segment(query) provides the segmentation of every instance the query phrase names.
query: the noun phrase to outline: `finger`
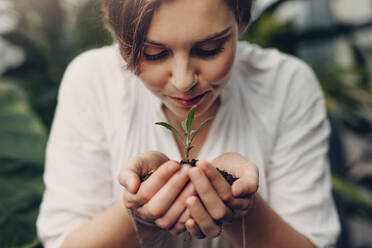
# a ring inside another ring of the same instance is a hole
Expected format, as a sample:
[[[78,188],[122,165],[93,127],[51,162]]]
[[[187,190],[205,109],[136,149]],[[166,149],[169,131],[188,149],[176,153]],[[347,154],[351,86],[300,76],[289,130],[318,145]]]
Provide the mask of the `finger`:
[[[166,212],[185,186],[189,179],[188,176],[188,170],[189,170],[188,166],[183,166],[181,170],[174,174],[166,183],[151,199],[148,203],[146,207],[147,207],[149,212],[152,216],[156,218],[162,216]]]
[[[245,201],[244,203],[244,207],[236,208],[234,210],[234,216],[237,217],[246,216],[249,212],[252,207],[255,196],[254,194],[250,199]]]
[[[164,163],[170,159],[163,153],[158,151],[146,151],[140,156],[143,157],[147,164],[153,165],[156,168],[160,165]]]
[[[201,239],[205,238],[205,236],[200,229],[193,219],[188,219],[186,223],[185,224],[186,229],[188,230],[191,235],[199,239]]]
[[[150,172],[154,171],[163,164],[167,162],[169,159],[166,155],[160,152],[156,151],[147,151],[142,154],[134,158],[133,164],[130,163],[128,168],[131,169],[138,174],[142,176]]]
[[[163,216],[159,218],[156,220],[156,224],[160,227],[166,229],[170,228],[176,221],[181,222],[183,226],[189,217],[189,213],[186,207],[185,200],[189,197],[196,194],[196,192],[195,188],[192,183],[188,183],[186,187],[183,189],[182,193],[178,196],[176,200],[170,207]]]
[[[131,158],[127,163],[125,169],[121,170],[118,176],[118,179],[121,185],[125,187],[128,191],[134,194],[136,193],[140,185],[140,177],[145,175],[154,170],[169,160],[167,156],[160,152],[156,151],[149,151],[137,156]]]
[[[199,196],[205,207],[209,213],[215,220],[219,220],[225,217],[227,209],[221,198],[220,198],[203,172],[197,167],[190,168],[189,175],[191,180]],[[225,179],[220,179],[223,180]]]
[[[233,198],[233,199],[225,203],[235,212],[238,210],[244,210],[248,208],[250,204],[250,198]]]
[[[171,234],[175,236],[180,234],[185,231],[186,231],[185,225],[183,223],[182,225],[178,225],[175,227],[167,231]]]
[[[172,175],[178,171],[181,167],[176,161],[169,160],[158,168],[147,180],[142,183],[141,184],[137,194],[139,195],[142,201],[147,202],[164,186]]]
[[[232,193],[234,197],[249,197],[253,194],[257,192],[258,188],[258,174],[256,175],[244,176],[236,180],[232,185]]]
[[[214,188],[220,197],[225,203],[228,206],[226,216],[227,217],[225,221],[231,220],[234,214],[240,216],[241,211],[246,210],[249,205],[249,199],[245,198],[234,198],[232,193],[231,186],[217,170],[211,164],[206,161],[198,161],[197,166],[203,170],[208,177],[212,184]]]
[[[176,172],[180,168],[178,163],[169,161],[164,164],[154,173],[154,177],[151,177],[140,185],[140,189],[134,194],[127,190],[124,186],[123,194],[124,202],[126,207],[132,209],[142,206],[149,201],[156,192],[161,186],[159,182],[154,184],[155,185],[153,188],[151,183],[157,180],[153,180],[159,176],[161,178],[158,180],[163,180],[164,184],[171,175],[172,175],[172,171]]]
[[[171,230],[175,229],[178,230],[183,230],[185,228],[185,224],[188,219],[191,218],[190,214],[188,209],[186,208],[179,219],[178,219],[174,225],[166,229]]]
[[[188,211],[187,207],[181,216],[178,221],[179,222],[183,224],[185,224],[187,220],[191,218],[191,216],[189,210]]]
[[[168,229],[171,234],[176,235],[181,233],[186,230],[185,225],[186,221],[191,218],[190,214],[188,210],[189,209],[185,209],[181,216],[174,225],[165,229]]]
[[[212,166],[212,164],[206,161],[198,161],[197,163],[197,167],[198,167],[203,170],[203,171],[213,186],[213,187],[219,196],[223,201],[230,201],[233,197],[230,184],[226,181],[224,177],[218,172],[216,168]]]
[[[259,183],[259,171],[257,167],[252,163],[248,161],[245,162],[243,167],[242,165],[240,168],[244,168],[244,170],[241,170],[240,177],[233,183],[232,188],[233,196],[236,197],[246,197],[251,195],[257,192]]]
[[[121,170],[118,177],[118,180],[121,185],[125,187],[126,190],[133,194],[134,194],[138,191],[140,184],[140,179],[138,175],[132,171],[125,168],[126,169]]]
[[[133,210],[143,205],[142,201],[141,201],[139,196],[131,193],[125,189],[123,191],[123,200],[125,207]]]
[[[218,236],[220,232],[220,228],[204,208],[202,204],[196,196],[191,196],[193,197],[189,197],[186,201],[187,206],[193,219],[199,227],[201,231],[202,232],[208,237],[213,238]]]

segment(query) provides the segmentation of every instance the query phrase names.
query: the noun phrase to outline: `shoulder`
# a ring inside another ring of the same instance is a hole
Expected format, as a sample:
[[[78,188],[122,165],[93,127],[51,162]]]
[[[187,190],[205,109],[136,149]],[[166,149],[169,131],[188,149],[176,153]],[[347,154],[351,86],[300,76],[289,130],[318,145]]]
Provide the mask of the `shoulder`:
[[[276,74],[276,76],[290,75],[294,73],[302,72],[307,73],[312,73],[311,68],[303,61],[291,55],[282,52],[274,48],[263,48],[257,45],[246,42],[238,42],[237,54],[236,63],[237,68],[242,73],[254,75],[272,74]]]
[[[293,91],[301,90],[302,93],[308,93],[308,90],[313,91],[321,92],[318,81],[311,67],[303,61],[293,56],[283,53],[276,49],[270,48],[262,48],[257,45],[246,42],[239,42],[238,44],[235,68],[243,84],[246,87],[255,89],[255,91],[262,92],[266,95],[286,95]]]
[[[235,77],[234,88],[234,94],[236,99],[236,104],[244,105],[244,109],[247,123],[255,121],[254,126],[259,129],[261,134],[267,133],[270,139],[274,140],[277,134],[279,125],[284,116],[290,116],[294,113],[298,114],[300,110],[306,110],[315,101],[323,101],[323,95],[318,81],[312,69],[304,62],[293,56],[285,54],[275,49],[268,49],[244,42],[239,42],[236,58],[234,72]]]
[[[66,72],[73,71],[77,74],[90,77],[96,76],[100,73],[111,72],[125,67],[124,59],[122,60],[115,44],[114,45],[91,49],[83,52],[74,58],[67,67]]]
[[[77,56],[70,62],[65,71],[61,84],[61,91],[64,91],[68,89],[81,90],[85,92],[94,91],[103,93],[109,91],[117,91],[124,87],[121,83],[133,80],[133,74],[125,68],[126,64],[122,58],[116,44],[113,45],[89,50],[83,52]]]

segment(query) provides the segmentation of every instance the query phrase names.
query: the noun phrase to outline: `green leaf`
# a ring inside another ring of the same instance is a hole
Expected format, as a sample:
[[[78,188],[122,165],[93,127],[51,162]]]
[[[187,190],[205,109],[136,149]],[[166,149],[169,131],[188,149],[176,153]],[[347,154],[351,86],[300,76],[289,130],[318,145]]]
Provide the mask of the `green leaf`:
[[[336,175],[332,175],[332,184],[333,188],[343,199],[356,208],[363,211],[371,217],[372,217],[372,206],[371,193],[366,189],[344,178],[340,177]]]
[[[189,132],[188,134],[187,123],[187,119],[183,121],[182,122],[182,127],[184,131],[184,135],[187,136],[188,136]]]
[[[9,84],[0,83],[0,157],[14,158],[16,159],[21,158],[24,160],[39,164],[43,164],[45,145],[47,138],[46,129],[44,126],[31,110],[22,91],[18,88]]]
[[[163,122],[156,122],[155,124],[163,126],[167,128],[177,135],[181,140],[185,147],[186,147],[186,145],[181,135],[174,127],[167,123]]]
[[[22,90],[10,84],[5,84],[0,82],[0,189],[0,228],[1,232],[0,239],[0,247],[25,247],[32,242],[37,243],[36,238],[36,228],[35,224],[44,187],[42,179],[44,159],[44,153],[47,137],[46,129],[43,124],[31,109]]]
[[[196,135],[197,130],[192,130],[190,134],[191,137],[195,136],[193,135],[195,134]]]
[[[187,125],[186,124],[187,129],[187,133],[190,134],[192,122],[194,118],[194,113],[196,106],[195,104],[189,111],[188,114],[186,121]]]
[[[198,132],[206,125],[212,120],[213,120],[213,117],[211,117],[209,118],[202,123],[197,129],[192,131],[191,133],[192,139],[191,137],[191,141],[190,143],[192,142]]]

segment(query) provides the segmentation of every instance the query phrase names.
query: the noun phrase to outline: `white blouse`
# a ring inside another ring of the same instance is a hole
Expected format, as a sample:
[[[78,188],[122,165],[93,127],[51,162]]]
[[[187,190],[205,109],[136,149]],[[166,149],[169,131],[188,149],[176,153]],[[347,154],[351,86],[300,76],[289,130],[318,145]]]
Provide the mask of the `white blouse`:
[[[221,104],[206,140],[199,154],[199,159],[210,161],[224,152],[237,152],[258,166],[260,174],[258,192],[281,217],[319,247],[334,247],[340,229],[338,217],[331,194],[330,172],[327,159],[329,128],[322,92],[314,73],[307,65],[295,58],[273,49],[266,49],[244,42],[239,42],[232,77],[221,95]],[[137,76],[125,69],[125,64],[119,53],[117,44],[86,52],[74,59],[66,70],[59,90],[58,103],[47,147],[44,179],[46,187],[37,222],[38,235],[46,248],[60,247],[67,234],[92,217],[98,214],[121,198],[122,190],[116,176],[130,158],[149,150],[156,150],[162,152],[172,159],[179,161],[181,157],[172,132],[153,123],[167,120],[161,108],[161,101],[148,90]],[[187,247],[233,247],[223,234],[216,239],[191,239]],[[175,237],[165,234],[160,236],[169,244],[158,247],[182,247],[185,233]]]

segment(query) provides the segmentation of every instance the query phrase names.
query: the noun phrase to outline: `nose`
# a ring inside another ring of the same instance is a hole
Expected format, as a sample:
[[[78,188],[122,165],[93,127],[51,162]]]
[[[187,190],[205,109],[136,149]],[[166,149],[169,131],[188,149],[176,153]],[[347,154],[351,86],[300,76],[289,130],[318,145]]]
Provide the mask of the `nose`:
[[[174,86],[179,90],[182,92],[187,92],[191,90],[197,83],[197,81],[198,71],[187,56],[181,56],[177,57],[174,57],[174,59],[171,67],[171,81]]]

